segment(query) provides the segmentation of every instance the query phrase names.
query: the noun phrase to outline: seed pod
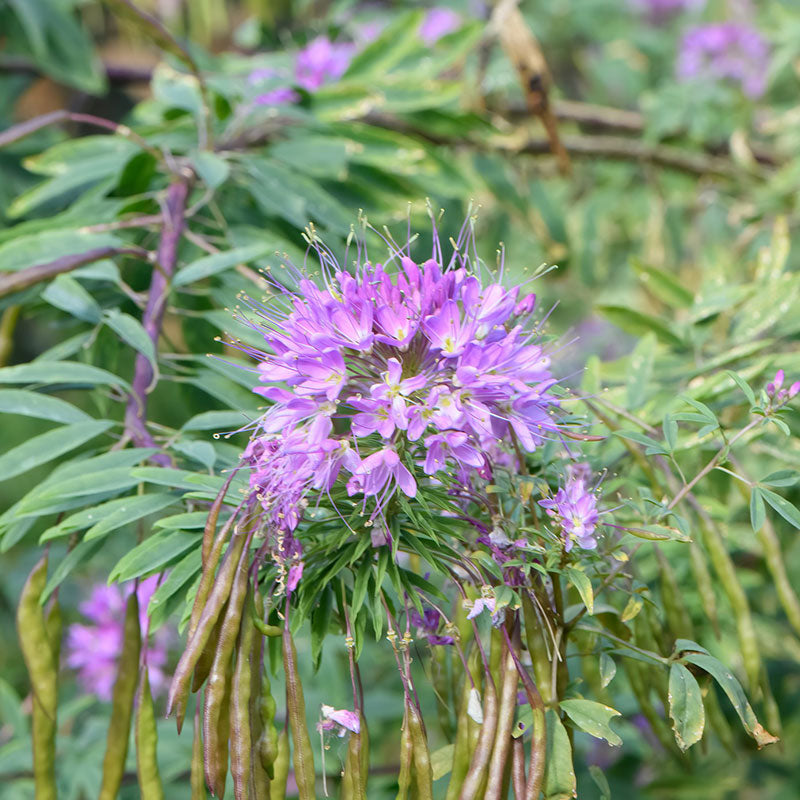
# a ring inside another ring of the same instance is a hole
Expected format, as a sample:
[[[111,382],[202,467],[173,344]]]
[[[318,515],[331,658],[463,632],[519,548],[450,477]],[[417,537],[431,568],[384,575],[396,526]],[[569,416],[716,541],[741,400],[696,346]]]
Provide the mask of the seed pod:
[[[700,546],[694,541],[689,544],[690,564],[693,578],[698,590],[704,611],[711,623],[717,637],[721,635],[720,631],[716,599],[711,576],[705,554]]]
[[[552,682],[552,664],[548,652],[545,639],[545,634],[533,603],[526,593],[522,593],[522,608],[524,620],[524,632],[526,643],[532,662],[536,685],[546,705],[555,701],[556,699]]]
[[[204,779],[203,750],[201,731],[201,721],[199,716],[200,704],[199,701],[195,707],[192,757],[190,773],[191,800],[207,800],[207,794]]]
[[[776,592],[788,620],[796,633],[800,635],[800,600],[786,571],[786,561],[781,549],[780,541],[773,525],[769,518],[765,517],[763,524],[757,532],[758,537],[763,549],[766,563],[774,584]],[[769,730],[774,730],[771,725]]]
[[[262,686],[259,707],[259,711],[262,728],[262,732],[257,744],[259,757],[263,768],[269,777],[273,778],[273,767],[278,751],[278,733],[274,723],[276,708],[276,703],[271,693],[271,686],[268,674],[265,671],[262,675]]]
[[[413,760],[415,777],[416,795],[417,800],[433,800],[432,769],[427,739],[422,720],[413,702],[409,702],[407,706],[407,714],[406,718],[410,734],[413,752]]]
[[[169,693],[167,707],[167,717],[175,710],[178,732],[181,729],[193,671],[212,633],[214,627],[229,597],[241,554],[249,537],[238,531],[234,535],[207,602],[204,606],[193,636],[187,640],[187,644],[175,670]]]
[[[164,800],[164,793],[157,761],[157,733],[153,703],[150,687],[147,666],[142,666],[140,674],[135,730],[137,765],[137,775],[141,800]]]
[[[59,670],[63,624],[63,618],[60,604],[56,593],[54,593],[50,607],[45,616],[45,625],[51,648],[53,660],[56,670]]]
[[[194,694],[200,689],[208,678],[212,667],[217,649],[221,629],[227,610],[227,603],[213,628],[211,635],[202,652],[194,669],[192,680],[191,690]]]
[[[141,634],[137,593],[133,591],[127,598],[122,649],[117,668],[117,674],[113,690],[111,719],[108,732],[99,800],[115,800],[122,782],[129,743],[129,736],[139,675],[139,663],[141,647]]]
[[[211,505],[204,530],[202,546],[202,563],[204,567],[208,564],[214,542],[214,537],[219,516],[226,494],[235,475],[235,471],[231,473]],[[215,562],[211,567],[212,572],[216,567]]]
[[[437,700],[437,711],[438,719],[443,735],[447,741],[453,738],[453,726],[450,713],[450,709],[452,705],[450,694],[451,683],[448,674],[448,664],[447,653],[451,648],[433,645],[431,649],[431,670],[433,687]]]
[[[411,775],[413,767],[413,745],[411,737],[410,726],[408,720],[407,705],[401,731],[400,756],[400,770],[398,776],[398,792],[395,800],[407,800],[411,783]]]
[[[704,679],[700,679],[703,690],[703,704],[707,721],[716,734],[722,744],[732,757],[735,753],[735,737],[732,729],[720,706],[718,696],[712,679],[708,676]]]
[[[659,564],[661,576],[661,596],[667,624],[673,640],[682,637],[690,639],[694,637],[693,624],[682,598],[682,593],[671,565],[660,548],[654,547]]]
[[[203,734],[205,753],[205,773],[208,786],[217,797],[223,797],[227,772],[228,752],[229,711],[232,674],[232,659],[235,642],[240,630],[248,587],[248,549],[245,545],[241,552],[218,642],[206,689],[203,722]]]
[[[524,742],[521,736],[512,740],[512,756],[511,777],[514,793],[515,800],[525,800],[526,783],[525,770]]]
[[[261,762],[260,753],[260,743],[264,733],[264,728],[260,709],[263,691],[263,651],[264,639],[256,630],[254,634],[251,661],[250,715],[251,725],[251,740],[254,744],[254,751],[250,759],[251,767],[251,781],[253,789],[254,800],[270,800],[270,779]],[[259,615],[263,613],[263,601],[255,584],[255,600],[256,610]],[[275,737],[275,754],[277,754],[277,732],[271,724]],[[274,700],[272,713],[274,718]],[[245,610],[244,614],[249,613]]]
[[[494,682],[487,677],[484,692],[483,721],[467,774],[462,785],[459,800],[475,800],[483,795],[479,793],[485,781],[498,719],[498,700]]]
[[[664,749],[674,757],[679,757],[679,753],[671,730],[663,718],[656,712],[650,697],[650,690],[649,677],[645,665],[629,659],[623,659],[622,662],[632,690],[642,713]]]
[[[285,800],[290,763],[290,757],[288,733],[285,727],[278,738],[277,756],[274,763],[274,778],[270,781],[271,800]]]
[[[469,675],[464,673],[457,724],[452,768],[446,796],[446,800],[457,800],[465,776],[469,768],[470,757],[476,743],[479,731],[479,727],[468,714],[469,701],[472,693],[472,682]],[[473,647],[468,659],[468,666],[476,686],[479,686],[480,671],[477,647]]]
[[[305,705],[302,685],[297,667],[297,657],[294,643],[288,628],[283,632],[283,659],[286,684],[286,699],[287,715],[294,745],[294,770],[300,800],[313,800],[315,796],[315,777],[313,752],[306,722]]]
[[[509,653],[504,656],[497,728],[489,767],[486,800],[500,800],[503,786],[503,777],[511,746],[511,737],[517,703],[518,674],[512,655]]]
[[[250,614],[243,614],[237,644],[237,652],[231,692],[230,737],[230,752],[231,770],[236,800],[250,800],[251,793],[250,788],[252,778],[251,767],[252,742],[251,737],[250,704],[250,695],[252,687],[252,660],[255,629]],[[252,602],[251,591],[244,603]]]
[[[342,785],[342,800],[367,800],[366,792],[368,773],[368,749],[369,745],[366,721],[363,714],[359,714],[360,724],[359,733],[350,733]]]
[[[760,680],[762,665],[760,653],[748,600],[743,588],[740,583],[723,538],[711,519],[704,515],[700,517],[704,523],[700,527],[704,544],[710,560],[733,610],[734,614],[741,653],[750,690],[756,691]]]
[[[33,698],[32,715],[33,769],[36,800],[55,800],[57,793],[55,773],[55,746],[57,703],[57,668],[40,600],[46,584],[48,560],[45,554],[35,565],[24,584],[17,612],[17,629],[23,657],[30,679]]]

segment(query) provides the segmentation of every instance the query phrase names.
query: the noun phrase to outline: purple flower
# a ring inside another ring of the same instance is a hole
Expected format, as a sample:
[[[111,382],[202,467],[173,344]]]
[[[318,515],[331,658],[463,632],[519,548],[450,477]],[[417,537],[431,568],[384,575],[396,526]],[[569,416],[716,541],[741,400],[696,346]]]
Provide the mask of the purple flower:
[[[558,520],[565,540],[565,549],[568,553],[576,542],[582,549],[596,549],[597,541],[594,534],[599,516],[597,508],[597,496],[586,488],[585,465],[576,465],[570,473],[564,488],[560,488],[554,497],[538,501],[539,505],[547,510],[548,515]]]
[[[760,97],[766,89],[769,49],[767,42],[757,30],[744,24],[726,22],[693,27],[684,35],[677,64],[678,78],[688,80],[700,77],[715,80],[730,80],[738,83],[746,95],[752,98]]]
[[[429,10],[426,14],[418,30],[419,36],[426,45],[431,46],[437,42],[443,36],[454,31],[460,27],[461,23],[461,18],[459,14],[450,8],[444,7],[436,7]]]
[[[476,617],[484,611],[488,611],[491,615],[495,615],[495,609],[496,603],[494,599],[495,598],[483,597],[475,600],[467,616],[467,619],[472,619]]]
[[[298,53],[295,68],[295,78],[298,85],[310,92],[320,88],[323,84],[341,77],[347,69],[355,51],[355,45],[344,43],[333,43],[325,36],[319,36]]]
[[[294,90],[289,87],[281,87],[262,93],[256,96],[253,101],[256,105],[263,106],[273,106],[293,104],[299,101],[300,97]]]
[[[96,695],[102,701],[110,701],[117,670],[117,660],[122,649],[124,634],[125,605],[134,585],[130,584],[123,589],[116,585],[96,585],[88,599],[79,606],[80,613],[87,619],[88,623],[73,623],[68,628],[66,642],[66,665],[77,671],[77,678],[85,692]],[[161,628],[151,639],[148,645],[147,660],[153,692],[158,692],[167,685],[164,670],[167,659],[167,648],[171,638],[169,629]],[[154,576],[140,582],[137,592],[140,609],[140,625],[143,631],[147,626],[147,605],[158,583],[158,577]]]
[[[654,24],[662,23],[671,17],[683,11],[702,8],[706,0],[631,0],[632,5],[646,14]]]
[[[344,736],[346,731],[349,731],[356,734],[360,734],[360,717],[356,712],[348,710],[337,710],[331,706],[323,704],[321,710],[323,719],[317,726],[319,731],[335,730],[340,737]]]
[[[387,502],[398,492],[414,498],[422,473],[463,490],[471,480],[490,481],[490,464],[512,463],[517,447],[531,452],[559,429],[549,358],[532,323],[532,298],[518,315],[518,291],[477,277],[485,271],[461,254],[473,252],[470,226],[466,226],[448,262],[435,235],[434,257],[418,264],[404,251],[392,251],[385,265],[367,260],[360,243],[354,268],[343,269],[324,245],[313,241],[322,268],[319,284],[305,271],[289,266],[294,290],[274,282],[275,292],[266,304],[246,300],[256,317],[252,327],[264,336],[264,352],[237,345],[259,359],[258,373],[263,385],[254,390],[272,403],[254,426],[252,438],[243,456],[250,473],[251,499],[261,504],[266,528],[275,539],[272,555],[282,565],[297,546],[294,533],[309,506],[332,496],[335,485],[363,498],[361,513],[373,527],[373,542],[391,541],[383,516]]]
[[[780,369],[776,373],[775,377],[766,385],[765,389],[767,396],[778,404],[782,404],[795,397],[800,391],[800,381],[795,382],[785,389],[782,388],[785,378],[784,370]]]
[[[447,635],[441,635],[436,632],[438,632],[441,616],[441,612],[433,606],[425,606],[423,615],[420,615],[415,609],[411,609],[409,613],[409,621],[426,637],[429,644],[436,646],[445,646],[454,644],[454,637]]]

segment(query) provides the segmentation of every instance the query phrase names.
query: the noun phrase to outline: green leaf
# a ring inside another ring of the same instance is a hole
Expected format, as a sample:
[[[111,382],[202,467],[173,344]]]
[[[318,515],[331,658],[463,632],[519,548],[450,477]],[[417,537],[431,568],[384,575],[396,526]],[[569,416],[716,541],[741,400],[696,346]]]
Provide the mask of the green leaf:
[[[226,432],[235,431],[250,423],[255,415],[251,416],[242,411],[207,411],[196,415],[182,426],[182,431],[211,430],[219,432]]]
[[[709,652],[695,641],[683,638],[678,638],[675,642],[675,653],[687,652],[699,652],[710,656]]]
[[[13,384],[26,383],[46,385],[60,384],[81,385],[114,385],[129,389],[129,383],[105,370],[86,364],[69,361],[36,361],[30,363],[0,368],[0,384]]]
[[[156,528],[167,528],[175,530],[197,530],[204,529],[208,516],[207,511],[199,511],[197,512],[190,512],[172,515],[161,519],[154,523]]]
[[[750,503],[750,512],[751,524],[755,532],[759,531],[763,525],[766,517],[766,509],[763,496],[760,489],[756,487],[751,488]]]
[[[157,467],[140,467],[132,470],[132,476],[144,482],[187,490],[206,490],[219,491],[224,483],[225,479],[221,477],[201,474],[185,470]]]
[[[786,487],[795,485],[800,479],[800,471],[789,469],[782,469],[774,472],[759,480],[759,483],[777,487]]]
[[[62,274],[57,276],[47,286],[41,295],[42,299],[54,306],[86,322],[95,323],[101,319],[102,312],[100,307],[89,292],[77,281],[69,275]]]
[[[455,747],[455,744],[448,744],[431,752],[430,757],[433,780],[436,781],[448,774],[452,771]]]
[[[740,684],[727,667],[716,659],[704,653],[696,653],[692,652],[683,656],[683,660],[700,667],[711,675],[717,682],[728,697],[748,734],[753,737],[759,747],[776,742],[778,739],[767,731],[758,721],[752,709]]]
[[[42,393],[25,390],[6,389],[8,390],[0,390],[0,413],[16,414],[63,423],[69,423],[90,421],[91,417],[81,410],[66,401]]]
[[[353,79],[361,79],[376,76],[382,77],[401,62],[407,55],[415,50],[422,50],[417,30],[423,18],[423,12],[416,10],[405,14],[398,15],[384,30],[379,37],[353,58],[341,81],[346,82]]]
[[[792,504],[784,498],[768,489],[760,488],[759,493],[769,505],[783,517],[788,522],[796,528],[800,529],[800,511]]]
[[[41,601],[43,603],[47,600],[52,593],[66,578],[76,567],[85,562],[89,561],[102,544],[102,542],[88,542],[82,541],[63,557],[59,562],[53,574],[49,579],[46,585]]]
[[[652,376],[657,340],[656,336],[652,333],[647,333],[636,345],[629,359],[627,374],[626,389],[627,405],[628,409],[634,410],[641,407],[646,399],[646,388]]]
[[[644,264],[637,259],[631,258],[631,264],[644,286],[648,289],[657,297],[670,306],[685,308],[691,306],[694,298],[692,292],[687,289],[670,273],[664,270]]]
[[[49,262],[58,257],[80,254],[96,248],[118,246],[122,242],[115,236],[108,233],[85,233],[72,229],[60,230],[44,230],[27,234],[20,234],[0,246],[0,272],[14,272],[36,265]]]
[[[616,674],[617,669],[616,662],[605,652],[600,655],[599,669],[601,681],[601,687],[603,688],[607,687]]]
[[[210,276],[229,269],[239,264],[246,263],[267,254],[271,249],[267,243],[263,242],[236,248],[206,256],[180,269],[175,275],[173,281],[173,286],[183,286],[203,279]]]
[[[693,675],[683,664],[675,662],[670,668],[668,698],[669,702],[669,712],[676,741],[680,749],[685,751],[702,738],[705,720],[705,714],[700,687]]]
[[[599,800],[612,800],[611,791],[609,784],[602,770],[596,765],[593,764],[589,766],[590,774],[594,782],[600,790],[601,794]]]
[[[577,787],[572,754],[572,750],[568,734],[556,711],[549,708],[546,712],[546,748],[544,786],[544,799],[549,800],[572,800],[576,795]]]
[[[103,536],[123,526],[158,512],[175,502],[175,498],[167,494],[148,494],[130,497],[122,504],[102,520],[98,522],[89,529],[84,537],[84,541],[89,541]]]
[[[183,588],[200,570],[202,553],[200,548],[194,548],[169,572],[169,574],[153,594],[148,605],[147,612],[152,617],[164,607],[168,600]]]
[[[230,173],[230,166],[226,160],[221,156],[215,153],[208,151],[193,151],[189,156],[191,163],[201,180],[211,189],[216,189],[226,181]]]
[[[182,555],[191,548],[199,546],[199,538],[197,534],[189,534],[181,532],[165,532],[154,534],[129,552],[119,560],[112,570],[109,576],[109,584],[115,582],[123,582],[155,572]]]
[[[754,392],[744,379],[735,372],[731,370],[726,370],[726,373],[743,392],[748,400],[751,406],[756,405],[756,400]]]
[[[630,440],[645,446],[645,455],[651,455],[655,454],[662,455],[668,455],[668,452],[662,443],[638,431],[618,430],[613,433],[622,438]]]
[[[662,429],[665,441],[666,441],[670,451],[674,451],[677,444],[678,426],[673,416],[668,414],[664,418],[662,425]]]
[[[666,323],[661,320],[641,312],[635,311],[627,306],[607,305],[600,305],[597,310],[621,329],[636,336],[642,336],[652,331],[660,341],[671,346],[680,348],[684,345],[682,339],[670,329]]]
[[[566,572],[569,581],[577,590],[590,616],[594,613],[594,596],[591,582],[587,575],[582,570],[572,567],[567,567]]]
[[[604,739],[610,744],[616,746],[622,744],[622,739],[609,727],[609,720],[621,714],[614,709],[601,703],[583,699],[570,699],[561,701],[560,706],[578,728],[595,737]]]
[[[34,437],[7,451],[0,458],[0,481],[9,479],[50,461],[78,447],[111,428],[114,423],[107,420],[93,420],[88,422],[80,422],[60,427]]]
[[[103,322],[116,333],[122,340],[147,358],[153,370],[157,375],[158,369],[155,347],[151,339],[140,322],[132,316],[117,309],[112,309],[105,312],[103,316]]]

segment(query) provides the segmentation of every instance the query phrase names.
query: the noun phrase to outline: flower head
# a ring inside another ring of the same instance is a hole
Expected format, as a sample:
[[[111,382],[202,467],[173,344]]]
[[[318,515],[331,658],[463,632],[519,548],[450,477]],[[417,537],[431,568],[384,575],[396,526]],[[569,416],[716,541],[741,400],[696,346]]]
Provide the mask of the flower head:
[[[558,520],[565,540],[565,549],[568,553],[576,542],[582,549],[595,549],[597,545],[595,531],[599,517],[597,506],[597,498],[594,492],[586,488],[588,466],[584,464],[577,464],[570,471],[565,487],[559,489],[555,496],[539,501],[539,505],[547,510],[548,515]]]
[[[295,76],[297,84],[308,91],[312,92],[331,80],[335,80],[342,76],[347,69],[355,51],[355,46],[347,43],[333,43],[327,36],[321,36],[314,39],[298,53],[295,66]]]
[[[769,48],[765,39],[757,30],[747,25],[731,22],[698,26],[690,29],[683,38],[677,65],[678,78],[686,80],[702,77],[717,80],[729,80],[738,83],[747,97],[756,98],[763,94],[766,88]]]
[[[419,28],[419,36],[426,45],[430,46],[434,44],[441,38],[447,34],[457,30],[461,24],[461,18],[459,14],[452,9],[445,7],[434,7],[427,12]]]
[[[78,680],[85,692],[92,694],[105,701],[110,701],[117,671],[117,661],[122,649],[124,634],[125,605],[132,590],[132,583],[123,589],[116,585],[108,586],[100,584],[94,587],[88,600],[79,605],[80,613],[87,619],[87,623],[73,623],[68,628],[66,642],[66,662],[69,667],[76,670]],[[164,671],[167,659],[167,648],[172,636],[167,628],[161,628],[151,639],[148,645],[147,658],[151,685],[154,692],[161,690],[167,681]],[[157,575],[140,582],[137,592],[140,610],[140,625],[143,631],[147,626],[147,605],[157,585]]]

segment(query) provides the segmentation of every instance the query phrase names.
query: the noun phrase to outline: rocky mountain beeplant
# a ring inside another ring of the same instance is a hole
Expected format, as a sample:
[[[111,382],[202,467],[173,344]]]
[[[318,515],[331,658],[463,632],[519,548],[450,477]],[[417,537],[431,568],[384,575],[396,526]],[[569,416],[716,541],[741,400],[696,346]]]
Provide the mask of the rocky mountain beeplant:
[[[309,257],[302,268],[290,265],[262,299],[242,298],[241,316],[264,340],[263,350],[233,341],[253,357],[266,410],[250,424],[250,443],[212,506],[203,541],[203,569],[189,621],[187,643],[173,677],[167,709],[181,727],[190,693],[203,687],[203,767],[207,786],[222,796],[229,762],[236,798],[267,797],[270,784],[282,796],[289,750],[273,728],[275,702],[262,675],[265,637],[280,640],[294,775],[301,799],[316,796],[315,748],[308,729],[294,637],[308,618],[319,639],[346,650],[351,668],[352,708],[321,707],[319,734],[350,737],[339,790],[344,798],[367,797],[369,708],[365,706],[359,662],[368,623],[394,654],[404,704],[397,797],[433,797],[433,779],[448,773],[447,798],[507,798],[511,786],[518,799],[573,795],[571,732],[579,729],[617,746],[622,740],[609,723],[619,712],[604,702],[617,659],[622,661],[642,712],[667,750],[678,755],[700,740],[713,689],[703,697],[698,678],[707,673],[719,682],[759,747],[776,739],[759,724],[735,677],[672,620],[686,617],[668,562],[663,559],[667,627],[645,610],[626,570],[632,551],[670,538],[690,542],[686,524],[673,508],[697,480],[675,487],[674,496],[647,513],[609,491],[615,465],[599,463],[591,453],[593,420],[576,412],[591,400],[573,396],[559,372],[560,343],[550,339],[529,287],[504,287],[502,253],[496,274],[477,259],[471,218],[456,241],[441,243],[434,226],[432,251],[420,254],[412,236],[400,245],[386,234],[379,256],[357,234],[340,260],[308,229]],[[431,721],[423,712],[418,685],[431,679],[444,706],[446,745],[430,753]],[[800,387],[782,388],[781,374],[763,390],[765,402],[751,427],[776,416]],[[596,685],[584,664],[579,678],[567,658],[575,642],[602,677]],[[663,699],[673,730],[651,700],[649,682]],[[243,486],[236,502],[229,498],[233,480]],[[628,598],[620,616],[615,597]]]

